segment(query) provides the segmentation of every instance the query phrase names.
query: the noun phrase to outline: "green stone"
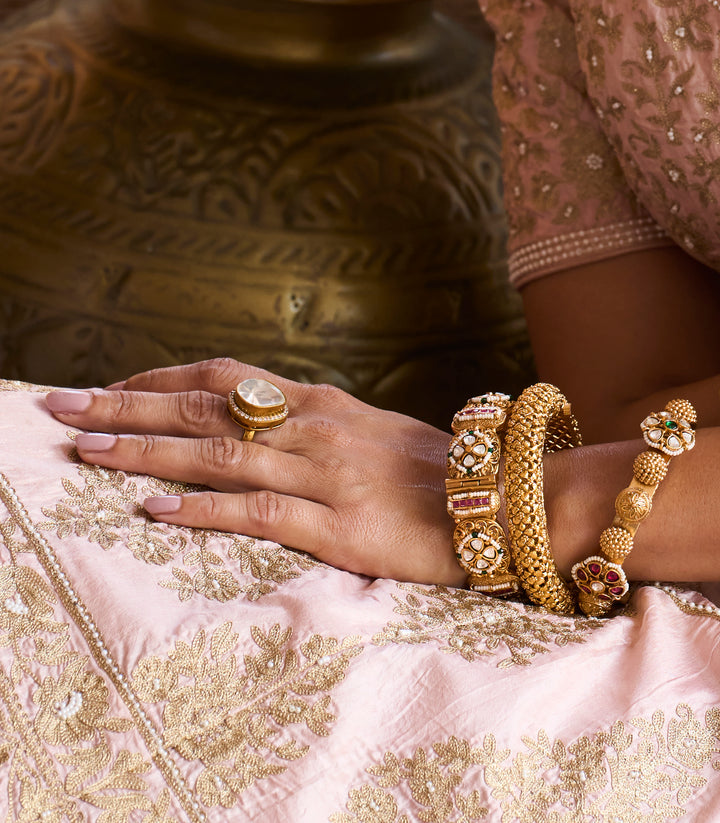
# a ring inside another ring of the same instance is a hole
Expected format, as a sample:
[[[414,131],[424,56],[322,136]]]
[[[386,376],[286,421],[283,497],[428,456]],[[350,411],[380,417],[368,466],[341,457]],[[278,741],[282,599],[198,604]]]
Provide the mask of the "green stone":
[[[670,429],[675,431],[678,427],[678,425],[675,421],[671,420],[666,420],[665,422],[665,426]]]

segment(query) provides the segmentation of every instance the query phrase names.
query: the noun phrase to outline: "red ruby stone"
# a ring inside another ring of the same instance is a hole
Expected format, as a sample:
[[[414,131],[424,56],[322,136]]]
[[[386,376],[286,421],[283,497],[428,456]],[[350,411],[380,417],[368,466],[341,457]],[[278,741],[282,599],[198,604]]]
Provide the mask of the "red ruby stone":
[[[584,581],[587,580],[587,575],[583,569],[578,569],[576,573],[576,574],[579,579]]]
[[[592,575],[597,575],[600,573],[601,569],[600,565],[596,563],[591,563],[588,567],[589,570]]]
[[[616,582],[619,580],[619,576],[617,572],[611,571],[609,571],[606,576],[606,580],[610,582]]]
[[[620,596],[624,593],[624,591],[623,587],[615,587],[610,589],[610,591],[613,595]]]

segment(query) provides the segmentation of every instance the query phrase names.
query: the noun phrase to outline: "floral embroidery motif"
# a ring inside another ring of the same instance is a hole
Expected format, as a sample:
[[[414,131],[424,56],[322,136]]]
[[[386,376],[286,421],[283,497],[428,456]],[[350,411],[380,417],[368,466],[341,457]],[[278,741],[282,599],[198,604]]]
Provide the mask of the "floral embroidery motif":
[[[99,545],[106,551],[116,546],[129,549],[138,560],[151,565],[163,566],[180,559],[183,565],[172,565],[172,577],[159,583],[162,587],[177,591],[180,601],[188,601],[196,594],[209,600],[224,602],[243,596],[250,600],[256,600],[317,565],[317,561],[302,553],[289,550],[268,541],[259,541],[237,535],[160,524],[150,519],[139,502],[139,497],[187,492],[199,488],[185,484],[151,478],[140,489],[135,475],[80,463],[76,468],[83,485],[64,478],[62,484],[67,496],[53,508],[47,507],[41,509],[48,520],[37,525],[39,529],[55,531],[60,539],[72,534]],[[207,542],[212,539],[214,549],[210,550]],[[70,456],[79,462],[76,453]]]
[[[328,736],[335,717],[329,710],[331,690],[343,680],[351,660],[362,651],[357,638],[348,637],[339,643],[335,638],[315,635],[299,646],[299,653],[288,645],[293,630],[275,625],[268,632],[253,626],[250,632],[259,652],[244,655],[244,671],[240,671],[234,651],[239,637],[228,622],[216,629],[209,639],[202,629],[189,644],[178,640],[167,656],[142,658],[133,671],[133,686],[142,701],[163,704],[164,743],[187,760],[200,760],[204,767],[195,784],[197,795],[205,805],[231,808],[237,804],[242,793],[256,781],[286,771],[286,763],[303,757],[309,750],[303,728],[317,736]]]
[[[109,684],[87,656],[70,647],[70,626],[54,616],[61,608],[57,595],[36,570],[20,562],[21,554],[33,551],[11,513],[0,524],[0,646],[10,649],[10,676],[0,669],[0,761],[9,771],[7,807],[17,814],[10,820],[82,823],[81,805],[101,810],[100,820],[128,823],[137,812],[145,812],[144,823],[169,823],[170,793],[163,789],[154,803],[150,795],[150,788],[143,776],[152,766],[142,756],[111,744],[112,735],[133,729],[131,718],[110,716]],[[28,692],[37,711],[21,707],[16,698],[16,693]],[[60,778],[53,760],[65,767],[64,779]]]
[[[718,13],[707,0],[615,0],[524,3],[520,0],[481,0],[481,6],[496,33],[495,99],[503,126],[503,160],[507,209],[510,223],[510,271],[517,286],[541,274],[630,250],[671,245],[670,239],[711,267],[720,268],[717,209],[720,168],[716,147],[720,130],[720,58]]]
[[[552,740],[541,730],[536,737],[523,737],[524,750],[515,752],[500,748],[495,735],[486,735],[478,745],[453,737],[433,745],[430,751],[418,747],[411,758],[386,751],[383,762],[366,768],[373,781],[349,792],[346,812],[331,814],[330,823],[406,823],[417,820],[439,823],[456,823],[486,818],[495,802],[500,806],[503,820],[533,823],[541,817],[559,823],[578,823],[585,820],[619,821],[676,819],[686,813],[688,802],[696,799],[708,781],[701,773],[703,769],[720,770],[720,708],[709,709],[701,722],[687,704],[679,704],[669,722],[662,711],[655,711],[651,718],[636,718],[627,723],[619,721],[591,736],[582,736],[573,741]]]
[[[504,668],[515,665],[528,665],[536,655],[548,653],[554,647],[586,642],[588,633],[602,629],[602,622],[582,617],[564,617],[550,614],[541,608],[486,597],[469,591],[403,584],[398,584],[398,589],[409,591],[404,600],[394,595],[396,613],[406,618],[403,622],[388,624],[372,639],[377,646],[392,643],[418,644],[432,642],[438,643],[442,651],[460,655],[468,661],[491,656],[498,658],[497,667]]]

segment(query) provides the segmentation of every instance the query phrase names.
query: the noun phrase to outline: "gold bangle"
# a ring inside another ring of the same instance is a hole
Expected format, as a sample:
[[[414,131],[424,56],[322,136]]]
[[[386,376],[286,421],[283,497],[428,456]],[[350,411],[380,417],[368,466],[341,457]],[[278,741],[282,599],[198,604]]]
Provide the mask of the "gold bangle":
[[[697,420],[695,409],[687,400],[676,399],[669,402],[664,411],[648,415],[641,424],[641,430],[648,449],[636,458],[633,465],[633,477],[629,486],[619,493],[615,501],[615,516],[611,526],[601,533],[599,544],[600,552],[574,565],[572,569],[572,577],[579,591],[579,606],[586,615],[597,617],[607,614],[618,601],[622,601],[630,589],[622,564],[633,548],[633,540],[639,525],[650,513],[655,492],[666,475],[671,458],[695,447],[695,434],[692,426]]]
[[[447,462],[449,478],[446,482],[447,510],[457,523],[452,537],[456,556],[461,566],[468,574],[468,586],[471,590],[500,597],[516,594],[520,591],[520,582],[511,567],[511,558],[504,531],[495,518],[501,504],[497,483],[501,446],[500,432],[504,429],[512,402],[507,394],[492,393],[470,399],[455,416],[452,425],[455,436],[450,443]]]
[[[555,612],[569,614],[574,613],[576,599],[573,591],[561,577],[553,561],[547,527],[543,488],[543,453],[581,445],[581,438],[577,422],[571,413],[570,405],[558,389],[550,384],[538,383],[524,390],[515,403],[509,420],[505,443],[505,487],[509,542],[516,570],[526,594],[531,601]]]

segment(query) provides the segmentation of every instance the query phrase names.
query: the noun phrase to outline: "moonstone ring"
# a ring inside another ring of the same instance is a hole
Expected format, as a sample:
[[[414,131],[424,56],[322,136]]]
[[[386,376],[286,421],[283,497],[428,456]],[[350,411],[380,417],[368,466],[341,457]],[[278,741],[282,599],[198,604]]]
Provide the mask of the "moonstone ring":
[[[231,419],[244,430],[242,440],[251,441],[257,431],[275,428],[283,424],[288,416],[288,408],[285,396],[281,390],[271,382],[258,378],[250,378],[241,382],[228,395],[227,406]]]

